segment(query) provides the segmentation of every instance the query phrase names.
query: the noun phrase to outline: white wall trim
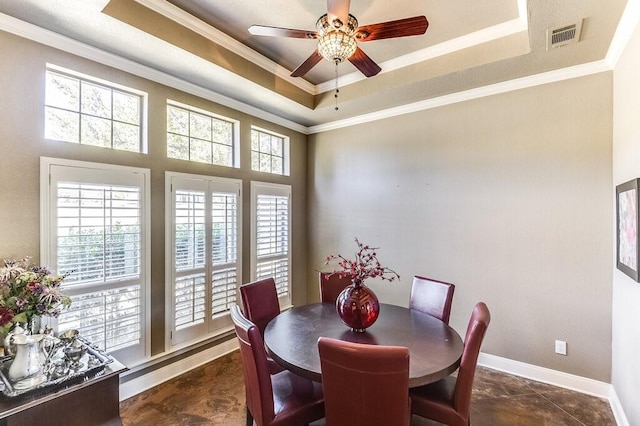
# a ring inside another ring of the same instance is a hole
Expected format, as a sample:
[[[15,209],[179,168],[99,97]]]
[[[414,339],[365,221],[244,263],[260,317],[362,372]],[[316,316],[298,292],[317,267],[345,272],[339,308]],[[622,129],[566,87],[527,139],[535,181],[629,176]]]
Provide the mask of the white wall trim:
[[[37,42],[98,62],[203,98],[271,122],[307,135],[333,130],[453,104],[494,95],[604,72],[611,71],[628,40],[630,22],[637,24],[640,6],[640,0],[630,0],[608,54],[605,59],[498,83],[412,103],[336,121],[308,127],[204,88],[157,70],[79,42],[17,19],[5,14],[0,13],[0,29]]]
[[[408,54],[397,57],[379,64],[382,69],[381,74],[393,71],[469,48],[500,39],[528,30],[528,26],[525,7],[524,17],[522,14],[522,9],[521,5],[523,1],[519,0],[520,17],[458,37]],[[356,71],[339,77],[339,88],[367,79],[360,71]],[[316,93],[324,93],[335,89],[335,81],[331,80],[317,84],[316,88]]]
[[[313,134],[342,128],[411,113],[444,106],[494,95],[537,86],[608,71],[612,70],[611,66],[604,60],[597,61],[520,78],[438,97],[396,107],[378,111],[328,123],[309,127],[308,133]]]
[[[307,135],[307,127],[286,119],[279,116],[204,88],[166,73],[80,42],[15,18],[5,14],[0,13],[0,30],[76,55],[83,58],[97,62],[182,91],[220,104],[271,122]],[[213,64],[213,67],[219,68],[220,72],[229,72]],[[245,79],[249,83],[256,84]]]
[[[239,348],[237,339],[233,338],[215,346],[188,357],[180,359],[180,360],[146,374],[120,384],[119,395],[120,402],[127,399],[180,375],[223,356]],[[126,379],[126,373],[120,376]]]
[[[620,426],[630,426],[625,416],[624,411],[613,386],[607,383],[521,362],[485,353],[481,353],[478,360],[479,365],[492,369],[579,392],[608,400],[617,423]],[[120,401],[123,401],[171,379],[232,352],[239,347],[236,339],[231,339],[220,344],[191,356],[179,360],[171,364],[134,379],[127,381],[120,385]]]
[[[290,76],[291,71],[262,55],[217,29],[170,3],[163,0],[133,0],[138,3],[189,29],[247,60],[270,72],[288,82],[313,95],[317,94],[316,86],[304,79]]]
[[[609,400],[611,392],[611,384],[567,373],[517,361],[485,353],[480,353],[478,364],[485,367],[526,378],[564,388],[585,394],[607,399]]]
[[[549,83],[565,80],[611,70],[611,66],[607,60],[602,60],[494,84],[417,102],[345,119],[309,127],[304,126],[276,115],[217,93],[157,70],[79,42],[4,14],[0,14],[0,29],[42,44],[101,63],[203,98],[271,122],[307,135],[342,128],[452,104]]]
[[[623,52],[626,45],[634,32],[636,27],[640,21],[640,0],[629,0],[619,22],[605,59],[610,66],[614,68]]]
[[[608,383],[600,381],[525,363],[485,353],[480,353],[478,361],[478,365],[533,380],[564,388],[581,393],[598,397],[608,400],[615,419],[618,426],[630,426],[616,392],[614,387]]]
[[[611,386],[611,390],[609,398],[610,403],[613,414],[615,419],[618,426],[631,426],[625,414],[621,403],[613,386]]]

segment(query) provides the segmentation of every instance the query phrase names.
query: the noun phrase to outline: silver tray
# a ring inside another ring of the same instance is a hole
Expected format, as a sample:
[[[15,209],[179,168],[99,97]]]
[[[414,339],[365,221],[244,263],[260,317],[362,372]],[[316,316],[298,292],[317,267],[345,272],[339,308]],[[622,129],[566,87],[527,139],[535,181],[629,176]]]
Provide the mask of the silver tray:
[[[38,384],[25,388],[16,386],[17,384],[11,382],[8,377],[8,373],[13,357],[9,356],[0,357],[0,386],[2,394],[9,397],[14,397],[46,388],[53,387],[75,379],[94,377],[102,374],[106,365],[114,361],[114,358],[100,350],[94,345],[79,335],[76,339],[87,346],[87,352],[79,359],[79,366],[75,368],[69,368],[63,373],[53,367],[60,365],[65,362],[64,358],[63,347],[57,347],[45,366],[45,380]]]

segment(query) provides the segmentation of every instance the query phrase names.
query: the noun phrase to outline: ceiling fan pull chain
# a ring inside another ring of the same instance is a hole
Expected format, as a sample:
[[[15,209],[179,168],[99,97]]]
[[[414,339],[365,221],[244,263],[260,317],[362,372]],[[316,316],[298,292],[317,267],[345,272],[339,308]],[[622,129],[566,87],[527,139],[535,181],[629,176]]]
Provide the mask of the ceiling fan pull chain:
[[[334,96],[335,100],[335,110],[337,111],[339,110],[338,103],[339,88],[338,85],[338,65],[339,61],[337,59],[335,62],[335,92]]]

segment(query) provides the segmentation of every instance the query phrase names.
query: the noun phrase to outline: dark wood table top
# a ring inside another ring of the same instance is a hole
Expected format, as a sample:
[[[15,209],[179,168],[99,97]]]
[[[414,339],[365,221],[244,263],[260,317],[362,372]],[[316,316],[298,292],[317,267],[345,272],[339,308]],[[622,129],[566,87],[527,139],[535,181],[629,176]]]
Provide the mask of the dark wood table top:
[[[321,381],[321,372],[317,341],[321,336],[359,343],[407,347],[410,352],[410,368],[409,387],[421,386],[436,381],[449,375],[458,368],[463,348],[463,342],[455,330],[443,322],[426,314],[395,305],[381,304],[379,317],[375,323],[363,333],[352,332],[339,318],[333,303],[319,303],[297,307],[281,313],[266,326],[264,337],[267,351],[274,360],[289,370],[315,381]]]

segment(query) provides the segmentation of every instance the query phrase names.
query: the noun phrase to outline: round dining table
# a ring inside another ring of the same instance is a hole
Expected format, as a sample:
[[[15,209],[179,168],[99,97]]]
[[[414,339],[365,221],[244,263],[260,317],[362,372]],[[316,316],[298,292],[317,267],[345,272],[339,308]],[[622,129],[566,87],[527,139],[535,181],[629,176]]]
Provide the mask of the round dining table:
[[[463,341],[455,330],[440,320],[427,314],[408,308],[387,304],[381,304],[379,316],[376,322],[364,332],[354,332],[339,319],[334,303],[316,303],[293,308],[283,312],[270,321],[265,330],[264,339],[267,352],[274,360],[285,368],[297,374],[315,381],[321,382],[321,367],[317,343],[319,337],[327,337],[352,342],[366,344],[408,347],[410,355],[409,387],[417,387],[440,380],[455,371],[459,366],[463,348]]]

